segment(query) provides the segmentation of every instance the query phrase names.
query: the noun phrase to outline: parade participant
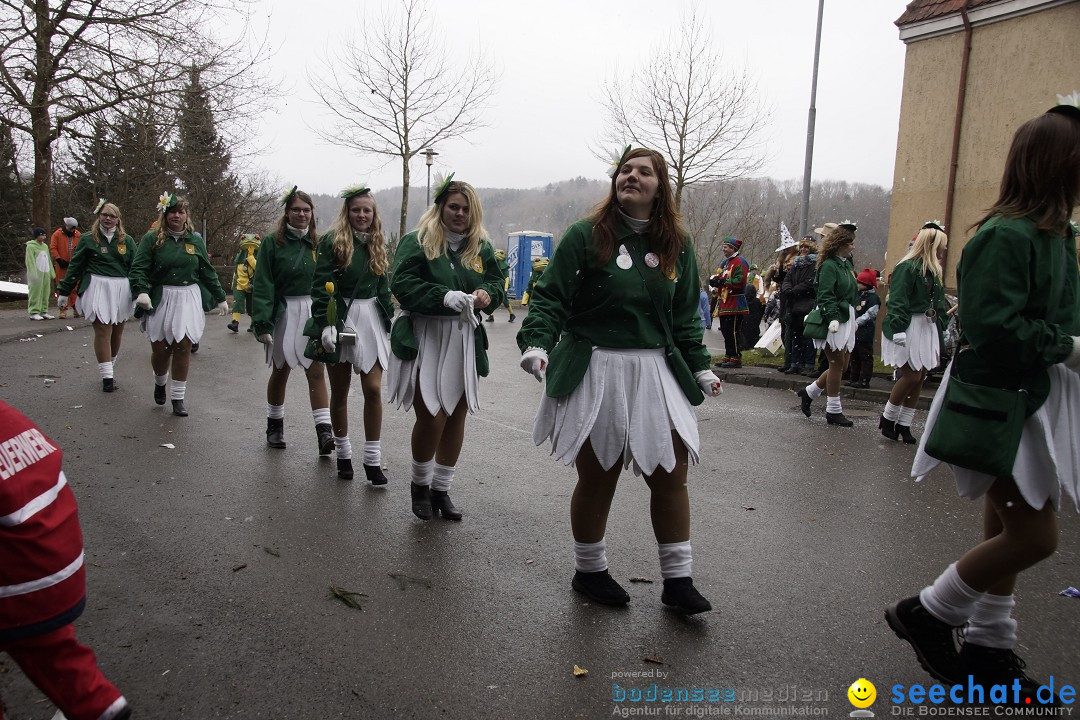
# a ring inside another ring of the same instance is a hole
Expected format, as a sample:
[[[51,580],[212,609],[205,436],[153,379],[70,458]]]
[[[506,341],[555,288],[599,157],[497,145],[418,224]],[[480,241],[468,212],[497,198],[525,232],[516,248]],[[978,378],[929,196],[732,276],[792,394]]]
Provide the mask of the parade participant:
[[[760,329],[764,308],[762,297],[762,280],[756,264],[751,264],[744,291],[748,309],[748,313],[740,324],[740,331],[739,344],[741,349],[753,348],[760,338]]]
[[[70,217],[64,217],[62,226],[55,230],[50,239],[50,251],[55,267],[55,276],[58,283],[64,279],[68,267],[81,237],[77,219]],[[74,306],[77,295],[73,289],[65,306],[60,308],[58,314],[59,318],[66,318],[67,306]],[[79,313],[75,312],[75,317],[79,317]]]
[[[205,326],[204,313],[216,307],[222,317],[228,310],[225,292],[200,240],[196,237],[190,220],[188,200],[166,191],[158,200],[158,229],[145,234],[140,241],[131,266],[129,278],[136,305],[135,316],[141,318],[141,328],[151,341],[151,362],[155,378],[154,400],[157,405],[165,404],[167,383],[174,416],[187,417],[186,388],[192,344],[200,342]]]
[[[608,571],[605,531],[612,498],[622,469],[633,465],[633,473],[644,476],[651,495],[651,516],[664,584],[661,602],[689,615],[712,609],[693,584],[689,500],[687,485],[688,461],[698,461],[699,437],[693,406],[721,392],[720,382],[709,368],[710,360],[698,315],[699,288],[696,257],[675,205],[664,158],[654,150],[627,148],[616,164],[608,195],[588,217],[567,229],[534,293],[533,304],[517,336],[523,370],[548,383],[534,422],[533,438],[537,446],[550,438],[554,457],[576,468],[577,482],[569,509],[576,556],[572,588],[598,603],[624,606],[631,598]]]
[[[510,299],[508,291],[510,282],[508,265],[505,251],[501,249],[495,249],[494,254],[500,269],[503,273],[505,278],[504,285],[504,301],[502,306],[508,310],[509,314],[508,322],[514,322],[516,318],[511,306]],[[493,314],[497,307],[490,305],[483,311],[488,315],[487,322],[494,322]]]
[[[25,264],[28,292],[28,310],[31,320],[40,320],[55,319],[48,311],[53,279],[55,274],[49,253],[49,247],[43,239],[48,236],[44,228],[37,227],[32,230],[32,238],[26,242]]]
[[[284,404],[287,384],[292,368],[299,366],[305,370],[310,405],[317,437],[317,451],[320,456],[330,454],[335,447],[323,364],[314,362],[305,356],[306,339],[303,333],[311,312],[312,277],[315,269],[318,238],[312,197],[294,186],[281,197],[283,212],[272,233],[264,235],[258,252],[253,294],[253,332],[266,349],[266,361],[271,370],[267,386],[267,446],[283,450],[286,446],[284,435]]]
[[[62,450],[24,415],[0,400],[0,447],[21,447],[20,459],[14,462],[10,453],[0,453],[0,572],[0,651],[8,655],[69,720],[120,720],[131,716],[125,697],[102,674],[92,650],[76,640],[73,623],[83,612],[86,602],[84,547],[75,498],[62,469]]]
[[[88,233],[82,236],[67,268],[66,276],[57,287],[58,305],[65,310],[71,293],[77,295],[76,310],[91,322],[94,330],[94,349],[104,392],[113,392],[116,388],[114,377],[116,359],[120,350],[125,323],[132,314],[132,292],[128,276],[136,253],[137,247],[132,237],[125,232],[120,211],[116,205],[100,199],[94,210],[94,220]]]
[[[235,268],[232,286],[233,295],[232,318],[227,328],[235,333],[239,331],[239,319],[245,313],[251,318],[253,305],[253,283],[256,264],[256,255],[262,239],[256,234],[245,234],[241,236],[240,247],[234,262]],[[252,331],[252,327],[249,323],[248,331]]]
[[[814,372],[815,350],[813,340],[804,335],[804,318],[816,306],[816,293],[814,281],[817,263],[817,243],[807,235],[798,243],[797,254],[792,260],[782,284],[782,304],[788,305],[788,318],[791,340],[792,363],[786,374],[800,374],[816,378],[819,374]]]
[[[527,285],[527,289],[523,294],[521,302],[522,306],[528,306],[532,291],[536,284],[542,276],[547,267],[550,259],[545,257],[541,257],[536,259],[532,262],[530,278]]]
[[[883,363],[899,369],[900,375],[894,385],[879,422],[881,434],[893,440],[902,438],[904,443],[913,444],[917,442],[910,429],[926,375],[940,364],[944,328],[948,325],[948,307],[942,282],[942,268],[940,260],[947,246],[948,238],[939,223],[932,221],[923,225],[906,255],[895,266],[890,278],[887,309],[882,324],[881,354]]]
[[[352,449],[348,431],[348,399],[352,373],[359,374],[364,398],[364,433],[363,467],[367,478],[374,486],[388,483],[381,466],[382,374],[388,363],[388,332],[393,311],[387,274],[389,264],[380,219],[374,198],[366,185],[361,184],[347,189],[339,195],[345,201],[331,229],[320,238],[311,289],[312,307],[305,334],[318,340],[314,359],[326,364],[330,389],[330,409],[339,478],[353,479]]]
[[[825,339],[814,339],[815,348],[823,350],[828,358],[828,367],[816,380],[797,392],[800,398],[802,412],[809,418],[811,414],[811,403],[823,393],[827,393],[826,421],[830,425],[851,427],[854,423],[843,414],[840,396],[842,376],[854,347],[857,328],[854,307],[857,295],[857,283],[850,259],[855,240],[856,224],[846,221],[827,231],[817,263],[815,278],[817,305],[824,321],[828,323],[828,334]]]
[[[725,344],[725,356],[720,365],[721,368],[742,368],[741,324],[749,312],[747,300],[744,293],[749,271],[749,264],[739,253],[743,242],[733,237],[727,237],[722,244],[722,251],[726,259],[718,275],[710,279],[710,285],[717,289],[719,299],[716,308],[716,313]]]
[[[1062,490],[1080,507],[1080,453],[1076,441],[1080,428],[1080,285],[1076,260],[1076,232],[1068,223],[1080,198],[1080,113],[1076,93],[1064,104],[1019,126],[1011,141],[998,197],[963,250],[958,269],[960,349],[943,378],[930,409],[925,432],[911,472],[916,477],[926,476],[939,462],[924,452],[953,376],[971,385],[1025,391],[1026,397],[1019,409],[1022,431],[1011,471],[997,476],[951,464],[959,496],[983,500],[985,540],[969,550],[917,595],[901,601],[886,611],[887,622],[897,635],[911,644],[922,666],[934,677],[949,683],[1020,686],[1020,706],[1035,706],[1049,699],[1035,690],[1042,684],[1026,675],[1023,660],[1015,654],[1017,622],[1011,616],[1017,575],[1053,555],[1058,543],[1058,520]],[[985,438],[965,436],[974,455],[984,450]],[[954,646],[954,630],[967,624],[959,654]]]
[[[391,288],[403,311],[394,322],[391,334],[391,354],[388,378],[390,401],[416,412],[411,438],[412,472],[411,493],[413,514],[427,521],[440,512],[445,520],[462,520],[462,515],[448,495],[464,439],[466,416],[478,410],[477,379],[488,375],[487,337],[477,311],[502,304],[504,278],[482,225],[482,207],[473,186],[453,179],[453,173],[439,182],[433,205],[422,215],[417,230],[405,235],[398,244]]]
[[[785,296],[783,290],[784,280],[791,267],[798,252],[797,246],[792,238],[790,244],[786,241],[776,250],[779,254],[776,261],[767,269],[764,279],[765,286],[770,288],[774,286],[773,299],[778,305],[778,313],[781,326],[781,338],[784,350],[784,362],[778,370],[786,374],[790,371],[795,372],[792,368],[796,365],[792,340],[792,331],[790,302]]]
[[[860,272],[856,277],[859,292],[856,299],[855,310],[857,328],[855,345],[851,355],[849,366],[849,386],[859,388],[868,388],[873,375],[874,365],[874,333],[880,306],[880,299],[876,291],[879,275],[877,271],[867,268]]]

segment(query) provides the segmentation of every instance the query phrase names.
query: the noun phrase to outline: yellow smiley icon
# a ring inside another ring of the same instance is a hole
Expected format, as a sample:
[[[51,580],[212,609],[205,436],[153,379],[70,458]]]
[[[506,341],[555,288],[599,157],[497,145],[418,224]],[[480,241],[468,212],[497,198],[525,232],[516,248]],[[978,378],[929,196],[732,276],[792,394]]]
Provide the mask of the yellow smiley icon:
[[[848,696],[849,700],[853,706],[860,709],[864,709],[873,704],[876,698],[876,688],[872,683],[864,678],[860,678],[851,685],[848,690]]]

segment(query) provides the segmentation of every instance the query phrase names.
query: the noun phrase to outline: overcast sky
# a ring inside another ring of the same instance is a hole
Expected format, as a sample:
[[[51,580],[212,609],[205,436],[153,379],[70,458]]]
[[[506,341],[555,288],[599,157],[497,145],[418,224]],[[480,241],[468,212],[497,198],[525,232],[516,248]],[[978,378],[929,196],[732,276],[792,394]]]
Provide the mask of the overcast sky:
[[[599,105],[601,82],[618,69],[634,68],[668,32],[678,27],[685,0],[456,0],[435,2],[447,42],[465,52],[481,46],[501,70],[501,83],[488,111],[489,127],[439,146],[434,170],[456,171],[457,177],[480,187],[534,187],[579,176],[603,179],[606,168],[588,150],[599,138],[604,119]],[[904,46],[893,23],[906,7],[904,0],[825,0],[818,92],[813,178],[869,182],[891,187],[903,73]],[[275,48],[271,72],[284,83],[285,95],[264,118],[258,134],[268,147],[257,162],[283,185],[295,183],[307,191],[333,193],[361,179],[377,189],[401,185],[400,163],[327,145],[310,129],[328,123],[324,110],[310,89],[310,76],[319,73],[319,59],[356,24],[361,12],[377,12],[385,0],[260,0],[258,19]],[[772,110],[766,145],[770,160],[763,174],[778,179],[802,178],[817,8],[817,0],[714,0],[699,2],[700,13],[711,26],[714,38],[731,68],[746,67],[758,83],[762,101]],[[423,157],[412,161],[412,186],[422,187],[427,180]]]

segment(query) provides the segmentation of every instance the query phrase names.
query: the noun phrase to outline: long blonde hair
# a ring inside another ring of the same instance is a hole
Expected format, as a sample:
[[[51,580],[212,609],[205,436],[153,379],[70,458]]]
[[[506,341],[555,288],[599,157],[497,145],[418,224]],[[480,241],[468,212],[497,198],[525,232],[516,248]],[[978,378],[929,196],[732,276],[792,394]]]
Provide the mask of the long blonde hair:
[[[469,222],[466,231],[461,260],[466,267],[471,267],[478,256],[482,241],[487,239],[487,234],[482,225],[483,212],[475,189],[469,184],[459,181],[452,181],[446,190],[436,202],[424,212],[419,222],[417,230],[419,243],[423,249],[426,258],[430,261],[444,254],[447,246],[444,229],[441,218],[442,212],[449,197],[455,194],[463,194],[469,204]]]
[[[387,272],[388,262],[385,240],[381,226],[381,219],[373,196],[368,192],[345,199],[337,216],[330,230],[333,240],[332,244],[334,256],[340,268],[348,268],[352,262],[354,247],[353,230],[349,222],[349,203],[355,199],[366,197],[371,200],[373,207],[372,223],[369,231],[370,237],[368,244],[370,258],[369,266],[373,274],[381,276]]]
[[[158,221],[157,238],[153,246],[155,250],[160,249],[169,235],[169,231],[166,222],[166,214],[170,211],[178,209],[182,209],[188,212],[185,222],[184,232],[194,234],[194,227],[191,221],[190,214],[190,207],[187,199],[181,196],[176,196],[176,202],[171,206],[163,210],[160,214]]]
[[[91,235],[96,245],[100,247],[99,226],[99,216],[101,212],[110,211],[117,216],[117,224],[115,228],[116,236],[122,240],[126,234],[123,227],[122,218],[118,206],[112,203],[105,203],[98,211],[90,228]]]
[[[282,209],[282,216],[276,224],[273,231],[276,243],[279,247],[285,245],[285,240],[288,221],[288,211],[291,204],[298,199],[307,204],[311,207],[310,221],[307,230],[307,235],[313,247],[317,246],[318,238],[316,227],[315,206],[313,200],[309,194],[303,191],[296,190],[289,197]]]
[[[899,262],[914,260],[921,265],[923,274],[928,269],[932,271],[937,278],[941,280],[943,273],[938,257],[938,252],[941,247],[947,246],[948,238],[944,232],[934,227],[923,227],[916,237],[912,246]]]

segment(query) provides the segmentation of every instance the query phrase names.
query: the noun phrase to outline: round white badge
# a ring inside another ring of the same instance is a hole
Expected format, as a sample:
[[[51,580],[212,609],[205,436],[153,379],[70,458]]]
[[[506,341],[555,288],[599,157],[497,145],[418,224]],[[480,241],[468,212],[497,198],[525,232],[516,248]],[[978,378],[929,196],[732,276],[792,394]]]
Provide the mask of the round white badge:
[[[629,255],[627,254],[620,254],[616,261],[618,267],[624,270],[627,270],[631,268],[633,263]]]
[[[629,255],[629,252],[625,245],[620,245],[618,251],[619,255]]]
[[[659,263],[658,256],[654,253],[650,252],[645,255],[644,260],[645,264],[650,268],[654,268],[658,267]]]

